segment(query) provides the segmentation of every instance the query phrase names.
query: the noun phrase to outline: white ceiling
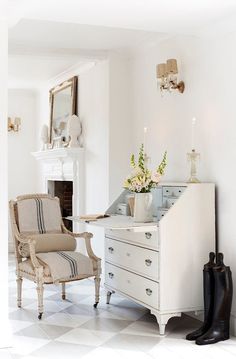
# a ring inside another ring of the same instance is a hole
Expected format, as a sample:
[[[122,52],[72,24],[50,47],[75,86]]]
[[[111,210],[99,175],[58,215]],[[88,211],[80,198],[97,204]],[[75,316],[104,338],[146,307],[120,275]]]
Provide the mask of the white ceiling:
[[[79,62],[91,61],[106,56],[108,51],[116,51],[129,52],[143,44],[147,45],[177,34],[198,35],[211,31],[215,32],[218,25],[218,31],[227,31],[236,26],[236,0],[8,0],[9,8],[9,86],[22,86],[22,82],[31,86],[52,77]]]
[[[236,0],[9,0],[11,20],[23,17],[29,19],[34,19],[72,23],[103,26],[150,31],[165,32],[184,32],[189,34],[196,31],[202,27],[213,23],[221,18],[229,15],[236,10]]]
[[[74,66],[75,62],[79,68],[85,65],[83,61],[78,62],[77,57],[73,56],[59,57],[45,55],[41,56],[27,55],[10,55],[8,64],[9,68],[8,82],[10,88],[26,88],[35,89],[39,88],[42,84],[46,82],[50,79],[57,77],[57,75]]]
[[[56,22],[41,20],[34,20],[22,19],[18,24],[9,30],[9,46],[10,52],[30,51],[32,48],[32,52],[39,51],[52,51],[57,52],[63,49],[65,53],[74,53],[81,54],[91,52],[97,52],[113,50],[119,51],[123,50],[127,50],[138,47],[142,43],[154,40],[158,41],[167,35],[161,33],[127,29],[115,28],[100,26],[78,24],[72,23]]]

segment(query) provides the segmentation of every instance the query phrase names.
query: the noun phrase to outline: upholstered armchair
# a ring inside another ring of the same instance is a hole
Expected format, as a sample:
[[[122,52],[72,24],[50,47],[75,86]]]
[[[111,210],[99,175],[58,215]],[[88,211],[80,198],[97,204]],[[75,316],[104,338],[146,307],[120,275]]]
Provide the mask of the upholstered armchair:
[[[95,284],[95,302],[94,306],[96,309],[99,300],[101,265],[101,260],[93,252],[91,245],[92,234],[87,232],[81,233],[73,233],[66,229],[62,220],[60,208],[59,199],[46,194],[32,194],[17,197],[16,201],[10,201],[10,216],[15,247],[17,286],[17,305],[21,308],[22,300],[22,285],[23,277],[35,282],[38,296],[38,310],[39,314],[38,318],[41,319],[44,310],[43,305],[43,295],[44,285],[54,283],[62,285],[62,299],[66,300],[66,293],[65,286],[66,282],[80,280],[94,276]],[[75,251],[76,247],[76,238],[83,239],[86,246],[87,256]]]

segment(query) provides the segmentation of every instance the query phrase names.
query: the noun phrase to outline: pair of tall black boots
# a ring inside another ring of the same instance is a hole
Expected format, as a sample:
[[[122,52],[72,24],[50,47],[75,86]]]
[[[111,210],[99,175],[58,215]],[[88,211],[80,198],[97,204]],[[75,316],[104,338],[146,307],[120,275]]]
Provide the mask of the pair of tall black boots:
[[[224,265],[223,260],[223,253],[217,253],[216,264],[215,261],[215,255],[212,251],[209,255],[209,262],[204,265],[203,274],[204,300],[204,321],[202,326],[197,330],[185,336],[187,340],[195,340],[197,345],[204,345],[217,343],[217,342],[229,339],[230,321],[230,314],[231,310],[233,289],[231,272],[230,267]]]

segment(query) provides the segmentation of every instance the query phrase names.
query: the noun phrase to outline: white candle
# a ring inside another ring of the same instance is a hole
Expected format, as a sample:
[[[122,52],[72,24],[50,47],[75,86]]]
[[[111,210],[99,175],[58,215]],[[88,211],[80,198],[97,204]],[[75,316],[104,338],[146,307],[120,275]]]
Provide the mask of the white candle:
[[[143,143],[144,149],[144,153],[145,155],[146,141],[147,127],[144,127],[144,139]]]
[[[195,130],[196,122],[196,118],[192,118],[192,126],[191,130],[192,128],[191,135],[191,145],[192,149],[195,149]]]

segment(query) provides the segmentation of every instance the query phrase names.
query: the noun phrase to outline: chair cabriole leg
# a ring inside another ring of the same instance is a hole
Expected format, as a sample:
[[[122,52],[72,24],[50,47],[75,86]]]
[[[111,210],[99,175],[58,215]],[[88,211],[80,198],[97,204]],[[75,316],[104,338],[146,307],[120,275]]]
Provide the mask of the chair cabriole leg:
[[[23,280],[22,277],[17,277],[16,282],[17,280],[17,306],[20,308],[22,305],[22,284]]]
[[[63,282],[62,285],[62,300],[65,300],[66,298],[66,293],[65,282]]]
[[[37,288],[38,300],[38,313],[39,311],[38,319],[41,319],[42,317],[42,315],[44,310],[43,305],[43,295],[44,289],[43,284],[44,283],[41,282],[37,283],[37,287],[36,290]]]
[[[96,308],[99,302],[100,292],[100,284],[101,280],[100,276],[96,276],[94,279],[95,283],[95,301],[94,308]]]

